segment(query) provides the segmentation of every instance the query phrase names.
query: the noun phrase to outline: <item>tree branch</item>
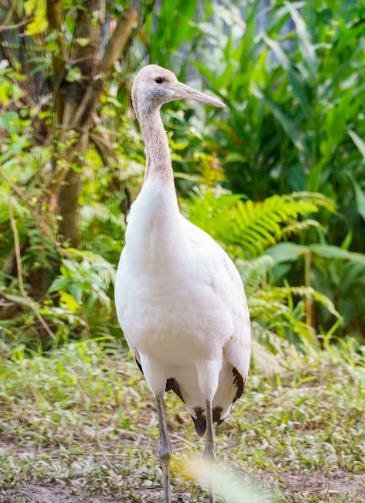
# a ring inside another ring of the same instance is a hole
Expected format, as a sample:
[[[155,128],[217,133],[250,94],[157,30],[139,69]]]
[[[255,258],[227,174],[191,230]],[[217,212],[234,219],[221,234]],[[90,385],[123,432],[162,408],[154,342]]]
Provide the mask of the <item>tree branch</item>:
[[[65,61],[66,55],[65,46],[62,34],[62,29],[63,13],[62,2],[59,0],[47,0],[47,6],[48,32],[56,31],[57,35],[58,54],[52,53],[52,59],[54,82],[54,107],[56,114],[58,124],[60,124],[62,120],[64,104],[61,89],[61,83],[64,76],[66,62]]]
[[[99,73],[103,74],[111,72],[113,66],[123,51],[133,29],[136,25],[138,21],[138,14],[136,10],[132,9],[125,12],[118,21],[111,38],[110,38],[99,66]]]
[[[103,81],[100,77],[110,73],[114,64],[118,59],[123,51],[130,36],[133,28],[136,24],[138,19],[138,14],[136,10],[132,9],[125,12],[120,18],[108,43],[104,54],[97,70],[97,75],[99,78],[99,82],[96,88],[89,87],[85,93],[83,98],[78,108],[75,113],[74,123],[74,127],[85,127],[94,113],[98,98],[102,88]]]
[[[94,145],[98,152],[102,160],[104,165],[111,165],[111,160],[117,164],[118,158],[111,144],[107,139],[102,137],[95,133],[91,132],[89,134],[90,139]]]
[[[19,71],[20,65],[20,64],[17,60],[14,54],[10,49],[7,44],[8,44],[6,40],[4,38],[0,29],[0,37],[1,51],[5,57],[8,61],[10,65],[14,70]]]
[[[0,26],[1,27],[2,27],[8,23],[11,19],[13,12],[15,8],[15,7],[13,4],[8,11],[8,12],[3,20],[1,25]]]
[[[6,24],[0,25],[0,32],[7,31],[18,28],[22,26],[27,24],[29,21],[29,19],[28,18],[18,23],[11,25],[4,25]]]

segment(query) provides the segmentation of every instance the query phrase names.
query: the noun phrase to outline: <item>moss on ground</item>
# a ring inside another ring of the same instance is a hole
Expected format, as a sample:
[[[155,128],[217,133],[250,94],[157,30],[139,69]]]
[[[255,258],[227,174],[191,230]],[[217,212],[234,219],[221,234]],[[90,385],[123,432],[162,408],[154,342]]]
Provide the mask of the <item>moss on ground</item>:
[[[70,344],[46,357],[38,355],[26,358],[21,350],[5,355],[0,361],[0,502],[46,501],[105,502],[159,501],[161,474],[156,462],[158,432],[155,407],[143,378],[124,350],[111,344],[86,341]],[[347,348],[300,355],[292,350],[280,364],[280,371],[267,375],[257,368],[252,370],[246,395],[237,403],[231,417],[217,429],[218,459],[228,466],[264,487],[273,500],[285,502],[361,502],[365,500],[365,374],[364,361],[359,353]],[[177,398],[169,392],[166,402],[174,453],[172,468],[176,501],[204,501],[204,492],[181,473],[181,461],[202,451],[202,441],[197,438],[188,414]]]

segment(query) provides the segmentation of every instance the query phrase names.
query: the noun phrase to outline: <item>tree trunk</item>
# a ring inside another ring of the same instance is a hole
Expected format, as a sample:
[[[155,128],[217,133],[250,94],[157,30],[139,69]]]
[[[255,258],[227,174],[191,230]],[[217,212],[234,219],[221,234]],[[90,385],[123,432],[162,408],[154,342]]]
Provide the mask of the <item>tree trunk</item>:
[[[102,38],[102,30],[103,14],[95,21],[95,12],[100,12],[100,8],[105,11],[105,2],[98,0],[90,0],[86,8],[81,9],[78,13],[75,40],[84,40],[88,41],[86,45],[76,43],[71,59],[74,63],[72,67],[77,67],[81,73],[80,81],[73,82],[66,82],[63,75],[58,75],[58,79],[61,83],[60,88],[56,95],[63,97],[63,106],[55,101],[56,113],[63,108],[62,123],[55,125],[60,132],[61,141],[69,129],[81,130],[77,152],[73,151],[66,158],[70,167],[76,161],[80,170],[82,166],[82,155],[86,150],[88,142],[88,131],[90,127],[90,123],[83,123],[83,117],[79,112],[80,107],[89,91],[90,86],[92,86],[100,55],[100,46]],[[78,201],[81,185],[81,173],[69,167],[62,179],[62,184],[57,189],[57,206],[60,218],[59,231],[62,237],[75,247],[79,244],[79,208]],[[55,70],[61,67],[57,58],[54,63]]]
[[[60,192],[58,204],[59,208],[59,213],[61,216],[59,227],[60,234],[74,247],[78,245],[79,241],[79,209],[78,200],[81,184],[81,173],[70,169],[65,178],[64,184]]]
[[[101,22],[96,25],[92,18],[94,11],[100,10],[100,0],[93,0],[89,2],[88,9],[81,11],[78,23],[77,38],[89,40],[86,46],[79,46],[72,58],[81,71],[81,81],[68,85],[64,96],[62,130],[73,129],[81,132],[76,147],[72,147],[66,158],[70,166],[77,159],[81,173],[70,168],[61,175],[61,182],[52,192],[57,194],[58,210],[61,218],[59,228],[60,234],[75,248],[79,243],[79,209],[78,205],[79,195],[82,186],[82,155],[87,150],[89,132],[93,125],[93,117],[103,85],[103,80],[99,75],[108,76],[111,72],[114,64],[125,47],[137,19],[137,15],[134,10],[126,11],[119,20],[109,41],[102,58],[100,56],[103,31]],[[103,15],[99,18],[102,22]]]

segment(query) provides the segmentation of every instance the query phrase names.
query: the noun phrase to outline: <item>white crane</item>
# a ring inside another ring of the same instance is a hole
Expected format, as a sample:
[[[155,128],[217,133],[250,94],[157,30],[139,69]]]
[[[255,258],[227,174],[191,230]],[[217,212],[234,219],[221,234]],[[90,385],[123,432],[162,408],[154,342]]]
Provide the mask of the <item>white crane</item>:
[[[242,281],[234,264],[221,247],[206,233],[185,219],[179,211],[174,183],[168,140],[160,116],[160,107],[167,102],[179,99],[194,100],[220,107],[225,106],[222,102],[179,82],[172,72],[156,65],[147,65],[137,75],[132,86],[132,102],[143,136],[147,161],[143,186],[129,213],[125,246],[121,255],[116,278],[115,297],[118,319],[131,350],[156,400],[160,434],[160,459],[163,472],[165,503],[171,503],[169,467],[171,449],[166,424],[163,402],[164,391],[172,390],[184,401],[193,419],[197,433],[202,436],[206,431],[205,455],[214,459],[213,421],[219,423],[228,415],[235,400],[242,394],[247,377],[250,357],[250,321]],[[209,503],[215,500],[209,488]]]

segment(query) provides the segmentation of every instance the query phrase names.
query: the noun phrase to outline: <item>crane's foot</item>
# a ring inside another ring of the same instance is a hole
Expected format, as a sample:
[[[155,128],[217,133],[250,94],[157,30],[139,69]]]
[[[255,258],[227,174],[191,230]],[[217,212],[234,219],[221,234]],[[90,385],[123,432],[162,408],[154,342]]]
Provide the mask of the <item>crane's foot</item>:
[[[206,421],[207,425],[206,434],[206,439],[204,452],[204,456],[207,461],[211,463],[215,461],[215,446],[213,429],[212,410],[212,403],[209,399],[206,402]],[[213,489],[210,483],[208,489],[208,503],[214,503],[215,501]]]
[[[162,396],[158,396],[156,402],[157,400],[157,409],[159,421],[160,435],[160,453],[159,451],[161,465],[163,474],[164,500],[164,503],[171,503],[171,487],[169,465],[170,460],[171,456],[171,446],[170,441],[168,435],[166,422],[163,404]]]
[[[164,503],[171,503],[171,486],[169,464],[171,456],[171,448],[170,443],[168,438],[164,438],[166,439],[161,439],[160,450],[160,460],[162,469],[163,477],[164,499]]]
[[[210,483],[208,486],[208,503],[215,503],[215,497],[213,491],[212,485]]]
[[[169,469],[167,465],[166,465],[162,467],[163,473],[164,496],[164,502],[167,503],[171,503],[171,487]]]

